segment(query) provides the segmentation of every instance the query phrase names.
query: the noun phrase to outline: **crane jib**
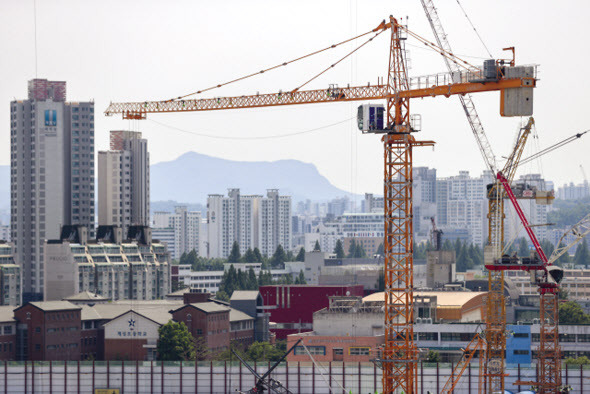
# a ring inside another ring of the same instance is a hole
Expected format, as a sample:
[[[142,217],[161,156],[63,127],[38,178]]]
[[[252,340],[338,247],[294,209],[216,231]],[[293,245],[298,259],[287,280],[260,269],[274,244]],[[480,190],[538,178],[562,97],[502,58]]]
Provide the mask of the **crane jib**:
[[[106,115],[119,114],[136,116],[141,114],[143,119],[147,113],[186,112],[265,107],[287,105],[370,100],[396,98],[400,99],[445,96],[491,91],[499,91],[505,89],[524,87],[535,87],[537,81],[533,78],[513,78],[487,82],[472,82],[427,86],[393,93],[388,92],[385,85],[334,88],[328,89],[287,92],[241,96],[183,100],[154,101],[119,103],[111,103],[105,112]]]

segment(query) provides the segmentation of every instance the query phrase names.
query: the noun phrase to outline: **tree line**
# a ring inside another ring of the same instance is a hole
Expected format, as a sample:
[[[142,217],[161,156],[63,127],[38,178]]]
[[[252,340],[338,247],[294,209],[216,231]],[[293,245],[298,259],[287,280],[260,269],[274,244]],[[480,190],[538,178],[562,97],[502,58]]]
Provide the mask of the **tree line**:
[[[229,301],[234,291],[239,290],[257,290],[261,286],[276,284],[306,284],[306,282],[303,270],[300,270],[299,274],[294,281],[292,275],[288,274],[277,281],[273,281],[272,274],[269,270],[259,270],[258,278],[251,266],[246,273],[240,269],[236,270],[233,263],[228,270],[224,272],[218,290],[216,294],[216,298],[223,301]]]
[[[229,361],[236,360],[230,349],[217,353],[213,353],[207,346],[203,338],[194,338],[188,329],[184,322],[179,322],[169,321],[158,329],[159,337],[157,345],[157,359],[160,361],[200,361],[208,359],[219,361]],[[245,348],[237,346],[233,348],[245,361],[278,361],[286,351],[286,341],[278,341],[273,345],[267,342],[256,342]]]

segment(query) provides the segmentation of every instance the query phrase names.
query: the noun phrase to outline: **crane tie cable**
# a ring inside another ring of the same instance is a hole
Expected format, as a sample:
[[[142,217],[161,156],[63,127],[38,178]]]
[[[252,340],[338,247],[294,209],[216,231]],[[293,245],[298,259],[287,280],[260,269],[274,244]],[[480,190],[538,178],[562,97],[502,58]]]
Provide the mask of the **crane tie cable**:
[[[428,47],[441,55],[460,67],[462,67],[468,70],[471,68],[476,69],[477,67],[467,61],[460,58],[454,54],[445,50],[437,45],[431,42],[419,35],[413,32],[406,27],[398,23],[397,26],[422,43]]]
[[[375,38],[385,31],[386,30],[380,30],[380,31],[352,51],[347,54],[336,62],[325,69],[307,81],[293,90],[292,89],[292,93],[297,91],[323,74],[332,68],[333,68],[341,62],[350,56],[370,42]]]
[[[471,26],[482,44],[491,59],[493,57],[491,53],[482,38],[470,19],[460,2],[459,0],[456,0],[463,13]]]
[[[191,96],[215,89],[261,74],[290,64],[337,47],[372,33],[379,29],[381,33],[390,27],[382,22],[378,27],[367,32],[341,42],[300,57],[274,66],[266,69],[237,78],[233,80],[218,84],[214,86],[194,92],[168,100],[169,101],[179,100]]]

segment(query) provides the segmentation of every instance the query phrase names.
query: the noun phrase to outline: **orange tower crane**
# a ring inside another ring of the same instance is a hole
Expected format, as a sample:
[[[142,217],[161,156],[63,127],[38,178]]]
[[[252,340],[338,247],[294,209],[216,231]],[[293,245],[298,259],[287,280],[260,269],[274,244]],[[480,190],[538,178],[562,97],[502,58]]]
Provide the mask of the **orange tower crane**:
[[[490,91],[501,91],[501,103],[508,99],[507,106],[514,100],[514,94],[536,86],[536,77],[523,75],[516,72],[508,74],[508,68],[488,64],[483,70],[461,60],[412,32],[390,16],[389,22],[383,21],[377,28],[354,38],[358,38],[372,33],[376,36],[387,30],[391,31],[387,84],[340,88],[333,86],[327,89],[309,90],[299,90],[303,85],[288,92],[198,99],[189,99],[187,95],[168,100],[119,103],[111,103],[105,111],[105,115],[122,114],[124,119],[145,119],[148,113],[207,111],[319,103],[374,100],[386,100],[387,120],[382,130],[372,128],[369,132],[381,134],[384,147],[384,196],[385,236],[384,243],[385,265],[385,347],[380,361],[383,369],[383,393],[392,393],[399,390],[407,394],[415,393],[417,389],[417,350],[413,337],[413,274],[412,167],[414,147],[434,145],[433,141],[419,141],[414,138],[410,117],[410,99],[440,96],[462,95],[470,93]],[[452,74],[439,74],[412,79],[408,78],[404,46],[405,32],[441,54],[465,65],[465,70]],[[337,44],[289,62],[195,93],[196,94],[281,67],[341,44]]]

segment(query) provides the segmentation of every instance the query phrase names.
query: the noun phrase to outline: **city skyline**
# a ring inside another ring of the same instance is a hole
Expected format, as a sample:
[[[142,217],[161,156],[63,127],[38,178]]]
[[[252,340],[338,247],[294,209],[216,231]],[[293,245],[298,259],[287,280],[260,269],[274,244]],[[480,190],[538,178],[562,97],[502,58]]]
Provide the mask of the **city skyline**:
[[[101,113],[110,100],[166,99],[283,61],[372,28],[390,14],[410,16],[410,29],[430,37],[430,30],[418,3],[395,5],[383,0],[366,9],[354,0],[343,6],[328,1],[320,7],[334,15],[330,24],[322,23],[322,12],[310,13],[306,3],[295,9],[285,5],[265,6],[264,16],[256,11],[257,7],[233,3],[229,9],[210,4],[198,5],[180,2],[164,9],[148,2],[138,9],[133,3],[115,5],[121,11],[112,16],[111,8],[80,4],[71,9],[37,4],[38,77],[69,81],[73,98],[94,97],[96,107]],[[377,139],[361,135],[354,124],[355,104],[335,104],[286,109],[265,109],[253,111],[232,111],[221,114],[185,114],[165,117],[154,116],[142,122],[140,130],[153,144],[152,163],[160,163],[179,156],[187,150],[205,152],[213,156],[246,161],[292,158],[311,163],[336,186],[352,193],[377,192],[381,189],[381,145]],[[535,92],[535,111],[539,132],[538,147],[542,148],[585,129],[583,89],[565,92],[559,83],[565,51],[579,64],[586,64],[587,54],[575,50],[549,31],[542,21],[566,16],[565,9],[550,7],[548,2],[521,2],[517,5],[507,2],[492,10],[473,4],[468,11],[495,57],[505,56],[500,48],[515,44],[518,63],[540,63],[542,78]],[[481,172],[484,166],[457,100],[421,100],[412,107],[412,113],[422,113],[424,126],[419,138],[437,140],[436,151],[423,150],[415,157],[417,165],[437,165],[440,175],[449,176],[464,166],[473,173]],[[0,71],[13,75],[0,92],[0,101],[23,96],[19,81],[31,79],[35,73],[33,9],[30,3],[9,4],[0,19],[5,38],[13,36],[15,30],[22,33],[14,43],[2,41],[2,48],[12,61],[0,66]],[[330,83],[364,84],[384,74],[386,59],[381,41],[312,86],[320,89]],[[475,97],[497,157],[506,156],[518,127],[519,119],[499,119],[497,94],[486,94]],[[547,156],[542,162],[561,165],[544,167],[546,179],[557,179],[565,172],[563,183],[582,181],[581,164],[590,169],[590,164],[583,153],[586,142],[582,140]],[[488,55],[474,36],[466,33],[470,28],[456,6],[440,10],[454,48],[477,65]],[[301,82],[298,78],[288,75],[269,81],[262,79],[212,94],[237,94],[284,90]],[[444,71],[442,60],[410,45],[414,75]],[[587,13],[589,5],[580,1],[568,6],[566,34],[580,36],[584,25],[580,18]],[[97,119],[97,148],[108,147],[108,130],[122,129],[130,123],[100,115]],[[317,129],[321,130],[296,137],[262,140],[241,140],[239,144],[228,144],[227,138],[281,135]],[[76,52],[65,50],[62,58],[50,56],[54,43],[69,39],[79,46]],[[167,34],[194,38],[193,47],[198,58],[183,49],[186,43],[176,43],[164,38]],[[323,58],[319,63],[311,61],[297,69],[300,75],[313,74],[333,58]],[[121,35],[135,42],[149,42],[151,47],[120,45]],[[222,32],[211,36],[207,32],[219,30],[213,21],[221,17],[228,19]],[[532,17],[525,30],[517,16],[522,10]],[[253,24],[267,26],[274,35],[268,36],[260,30],[247,28]],[[199,70],[188,78],[178,78],[178,69]],[[501,17],[512,29],[499,29],[493,21]],[[94,14],[82,23],[73,16],[78,12]],[[304,21],[314,29],[301,33],[299,21]],[[235,67],[236,58],[250,59],[244,66]],[[0,155],[0,165],[8,165],[8,152]],[[59,12],[63,24],[54,28],[53,21]],[[7,123],[8,111],[2,108],[0,116]],[[167,61],[151,62],[154,53]],[[507,15],[500,10],[508,7],[516,11]],[[561,106],[555,109],[554,97],[560,97]],[[111,22],[109,30],[101,28],[107,19]],[[0,142],[8,141],[7,133],[1,133]],[[210,139],[202,134],[214,135],[226,139]],[[180,18],[181,23],[168,24],[173,18]],[[167,26],[166,35],[157,26]],[[200,136],[179,130],[196,131]],[[187,23],[192,18],[201,23]],[[221,62],[209,62],[216,57]],[[291,18],[282,18],[288,12]]]

